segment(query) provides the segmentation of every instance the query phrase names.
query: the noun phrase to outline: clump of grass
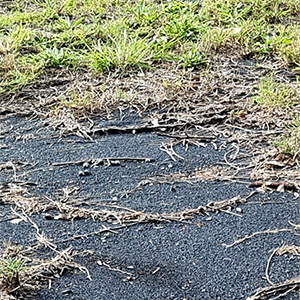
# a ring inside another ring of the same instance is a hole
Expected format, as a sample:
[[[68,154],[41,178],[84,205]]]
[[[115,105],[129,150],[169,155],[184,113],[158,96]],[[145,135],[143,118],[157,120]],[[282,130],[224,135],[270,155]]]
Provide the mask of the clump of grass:
[[[8,35],[1,35],[1,32],[0,35],[0,54],[3,53],[3,54],[12,53],[16,53],[20,50],[21,46],[25,44],[27,39],[27,42],[30,34],[30,30],[22,25],[21,23],[19,26],[14,26],[10,31]]]
[[[208,56],[205,51],[204,49],[204,45],[202,44],[197,44],[190,42],[192,43],[187,43],[182,45],[178,52],[177,58],[175,54],[172,59],[178,61],[179,65],[179,66],[183,67],[199,69],[204,67],[207,66],[208,62]]]
[[[295,118],[294,122],[288,129],[288,134],[285,135],[279,138],[273,142],[274,145],[280,152],[285,154],[289,154],[295,157],[299,154],[300,150],[300,120],[299,118]]]
[[[95,100],[96,96],[94,91],[90,91],[78,92],[80,91],[73,90],[67,98],[61,99],[61,100],[53,109],[54,114],[59,114],[59,112],[65,108],[68,108],[73,110],[79,113],[85,114],[86,111],[93,112],[93,110],[97,110],[99,105]]]
[[[134,68],[139,68],[150,67],[152,59],[154,55],[153,51],[150,46],[146,39],[130,38],[132,37],[128,36],[127,30],[124,30],[122,35],[116,38],[111,37],[113,36],[108,35],[109,39],[105,42],[98,40],[98,43],[93,47],[89,47],[88,53],[87,51],[85,56],[92,68],[98,71],[106,71],[113,70],[117,69],[122,71]]]
[[[197,69],[198,68],[204,66],[202,65],[206,65],[206,57],[196,48],[198,47],[192,47],[191,49],[180,57],[181,63],[180,65],[186,67],[193,67]]]
[[[9,243],[4,243],[5,248],[1,249],[0,262],[0,294],[2,290],[4,290],[9,293],[18,287],[21,283],[22,279],[22,275],[27,268],[25,266],[25,260],[21,256],[21,249],[19,246]]]
[[[289,83],[278,82],[273,76],[269,77],[263,78],[257,87],[258,89],[257,94],[252,98],[253,102],[257,104],[262,106],[271,108],[278,107],[289,108],[294,105],[297,101],[297,92],[296,88]]]
[[[24,57],[18,57],[14,54],[8,54],[0,58],[0,93],[7,93],[7,94],[15,92],[23,86],[30,82],[37,77],[40,71],[41,67],[39,63],[32,64],[30,59],[29,61]]]
[[[21,274],[25,269],[25,261],[16,257],[9,257],[7,258],[0,258],[0,274],[2,278],[2,285],[6,287],[6,288],[10,290],[15,288],[19,286],[21,281]]]
[[[74,52],[73,52],[68,49],[61,48],[59,49],[55,47],[51,49],[47,48],[43,51],[38,54],[36,58],[37,58],[40,63],[45,67],[59,67],[64,66],[77,65],[76,64],[78,60],[76,56],[77,55],[73,55]]]
[[[296,64],[299,68],[300,64],[300,26],[298,25],[291,25],[287,28],[286,32],[286,36],[288,36],[289,42],[282,45],[279,51],[281,56],[287,61],[287,62]]]

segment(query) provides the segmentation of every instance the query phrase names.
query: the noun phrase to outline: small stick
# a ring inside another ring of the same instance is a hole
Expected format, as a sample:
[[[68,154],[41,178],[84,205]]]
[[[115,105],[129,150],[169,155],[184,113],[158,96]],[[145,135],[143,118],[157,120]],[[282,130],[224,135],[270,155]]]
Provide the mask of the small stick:
[[[247,298],[247,300],[253,300],[266,299],[267,296],[276,293],[280,292],[284,292],[281,296],[286,294],[287,291],[291,291],[294,289],[299,288],[300,284],[300,279],[299,277],[287,281],[283,283],[273,285],[263,288],[259,288],[255,293],[253,296]]]
[[[242,215],[238,214],[228,210],[220,209],[221,212],[227,213],[238,217],[242,217]]]
[[[231,244],[223,244],[223,246],[225,246],[227,248],[233,247],[233,246],[243,242],[244,241],[252,238],[258,235],[267,234],[276,234],[280,232],[291,232],[294,230],[289,228],[284,228],[282,229],[277,229],[271,230],[269,229],[264,231],[260,231],[250,234],[252,235],[247,235],[242,238],[235,241]]]
[[[60,166],[77,165],[81,165],[85,163],[90,163],[96,165],[102,165],[107,162],[114,161],[136,161],[149,162],[153,162],[156,160],[152,158],[132,157],[108,157],[106,158],[92,159],[75,161],[59,162],[53,163],[52,166]]]
[[[124,271],[118,268],[114,268],[110,266],[110,265],[106,263],[101,260],[98,260],[97,262],[99,266],[104,266],[108,268],[109,270],[117,272],[124,274],[129,275],[133,277],[135,275],[129,272],[125,271]]]
[[[276,248],[272,253],[269,258],[267,262],[266,270],[265,271],[265,275],[267,280],[270,285],[274,285],[274,284],[270,279],[269,274],[269,270],[271,262],[272,259],[275,254],[279,248]]]
[[[66,239],[56,240],[54,241],[57,243],[62,243],[66,242],[71,241],[82,238],[86,238],[90,236],[97,235],[98,235],[105,232],[110,232],[117,233],[113,230],[117,230],[129,227],[135,225],[137,225],[137,223],[133,223],[131,224],[127,224],[119,226],[113,227],[115,228],[110,228],[104,227],[104,228],[90,233],[79,235],[75,235],[71,237]]]

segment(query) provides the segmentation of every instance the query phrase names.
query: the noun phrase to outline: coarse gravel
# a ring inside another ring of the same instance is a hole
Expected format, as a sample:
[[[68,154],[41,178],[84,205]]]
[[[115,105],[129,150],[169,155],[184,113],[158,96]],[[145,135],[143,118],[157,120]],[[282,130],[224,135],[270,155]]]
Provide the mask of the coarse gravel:
[[[46,213],[34,214],[32,218],[47,237],[57,243],[59,249],[65,249],[71,245],[78,254],[74,260],[89,270],[92,280],[87,279],[87,274],[78,270],[64,273],[53,281],[49,290],[46,286],[37,293],[34,299],[153,299],[179,299],[198,300],[245,299],[253,294],[257,288],[267,286],[265,271],[269,256],[275,248],[286,245],[299,245],[299,236],[292,232],[281,232],[274,234],[264,234],[254,237],[232,247],[224,247],[237,239],[255,232],[271,229],[290,228],[289,222],[300,224],[299,199],[292,193],[280,193],[275,191],[271,193],[257,193],[251,197],[251,204],[239,205],[241,217],[224,212],[212,213],[208,216],[195,216],[190,222],[144,223],[115,231],[66,242],[58,242],[73,235],[92,233],[106,224],[88,219],[80,219],[71,221],[50,219],[46,218]],[[62,135],[60,131],[42,121],[15,117],[1,117],[0,122],[0,164],[11,161],[17,166],[16,175],[12,170],[0,169],[0,182],[11,182],[17,174],[17,180],[35,183],[29,190],[30,194],[58,199],[65,197],[65,189],[76,189],[78,199],[84,199],[88,208],[97,208],[99,204],[110,204],[150,213],[169,213],[204,206],[209,202],[225,200],[239,195],[246,196],[254,190],[242,182],[183,182],[148,184],[136,189],[140,182],[146,178],[163,174],[190,173],[197,169],[222,163],[224,155],[231,145],[208,144],[203,147],[179,145],[174,146],[175,152],[184,158],[174,160],[159,147],[169,139],[150,132],[135,134],[131,133],[93,136],[93,142],[71,134]],[[22,245],[30,245],[36,242],[35,231],[29,223],[23,222],[16,224],[3,221],[13,215],[8,205],[0,205],[0,242],[12,241]],[[299,276],[300,257],[275,256],[270,267],[270,277],[273,282],[279,282]],[[153,162],[124,161],[115,166],[88,167],[88,175],[80,176],[85,169],[82,165],[54,166],[53,163],[84,160],[105,157],[135,157],[154,158]],[[292,292],[279,299],[292,300],[300,299],[299,292]],[[100,263],[108,264],[112,269]]]

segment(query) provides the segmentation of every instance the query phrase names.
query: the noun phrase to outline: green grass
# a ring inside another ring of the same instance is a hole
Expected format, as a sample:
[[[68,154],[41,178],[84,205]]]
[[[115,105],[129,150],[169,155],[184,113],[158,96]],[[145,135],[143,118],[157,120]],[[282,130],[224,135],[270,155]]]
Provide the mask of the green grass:
[[[279,138],[275,139],[273,143],[276,148],[282,153],[291,155],[295,157],[299,154],[300,150],[300,121],[299,117],[295,117],[293,122],[289,127],[288,125],[287,131],[284,135]]]
[[[109,35],[108,34],[109,40],[101,42],[99,39],[98,43],[92,47],[87,45],[88,50],[85,53],[86,64],[96,71],[106,71],[118,69],[119,70],[125,70],[133,68],[138,68],[149,67],[155,53],[151,47],[144,39],[140,39],[136,38],[133,39],[129,37],[126,28],[121,35],[116,38],[116,39]]]
[[[253,98],[253,102],[257,104],[271,109],[279,107],[287,108],[291,108],[295,104],[299,103],[299,99],[297,93],[298,88],[299,90],[299,84],[297,83],[293,85],[290,83],[285,83],[277,81],[273,76],[269,77],[263,78],[257,86],[258,90],[256,95]]]
[[[27,1],[14,0],[8,3],[5,12],[0,17],[0,50],[1,58],[0,65],[2,81],[0,87],[0,92],[14,91],[34,78],[49,67],[84,67],[94,72],[121,71],[132,71],[171,61],[177,62],[179,67],[189,67],[200,68],[222,48],[227,46],[239,49],[240,53],[251,53],[261,56],[275,57],[300,67],[300,25],[297,21],[300,15],[300,1],[281,0],[271,1],[267,0],[243,1],[231,0],[205,1],[171,1],[159,3],[155,1],[79,0],[35,0]],[[10,65],[7,70],[5,63],[11,55],[15,56],[13,69]]]
[[[9,289],[12,289],[17,287],[20,283],[21,277],[20,279],[21,273],[21,272],[25,270],[25,266],[24,265],[25,261],[22,260],[14,257],[10,257],[6,258],[0,258],[0,275],[2,278],[2,284],[6,285]]]

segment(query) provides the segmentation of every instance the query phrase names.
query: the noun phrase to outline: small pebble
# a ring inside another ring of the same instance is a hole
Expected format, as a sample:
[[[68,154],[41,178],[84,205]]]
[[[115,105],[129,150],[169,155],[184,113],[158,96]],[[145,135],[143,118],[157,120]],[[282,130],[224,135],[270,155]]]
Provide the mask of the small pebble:
[[[63,290],[62,293],[63,294],[67,294],[72,293],[74,292],[70,289],[65,289],[67,290]]]
[[[83,163],[83,167],[86,168],[90,167],[89,166],[89,164],[90,163],[87,162]]]
[[[78,172],[79,176],[87,176],[91,175],[91,172],[87,170],[81,170]]]
[[[238,207],[236,209],[237,212],[242,213],[243,212],[242,208]]]

